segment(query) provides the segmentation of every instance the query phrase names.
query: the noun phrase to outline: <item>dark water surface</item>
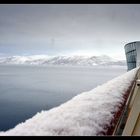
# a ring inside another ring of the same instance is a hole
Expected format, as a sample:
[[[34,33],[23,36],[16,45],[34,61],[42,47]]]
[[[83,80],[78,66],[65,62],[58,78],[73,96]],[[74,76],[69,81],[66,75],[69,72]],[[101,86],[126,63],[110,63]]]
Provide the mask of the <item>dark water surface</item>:
[[[126,67],[93,67],[59,66],[36,66],[14,65],[0,65],[0,131],[4,131],[14,127],[19,123],[24,121],[42,110],[47,110],[57,106],[65,102],[73,97],[78,94],[82,92],[90,90],[94,88],[98,85],[103,83],[109,80],[126,72]]]

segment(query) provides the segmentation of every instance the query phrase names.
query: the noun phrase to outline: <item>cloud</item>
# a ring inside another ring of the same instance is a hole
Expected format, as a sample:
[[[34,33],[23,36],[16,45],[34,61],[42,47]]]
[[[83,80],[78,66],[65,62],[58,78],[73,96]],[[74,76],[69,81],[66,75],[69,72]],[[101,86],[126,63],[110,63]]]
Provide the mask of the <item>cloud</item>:
[[[34,52],[38,53],[42,51],[53,53],[57,53],[78,51],[82,51],[86,50],[89,51],[93,51],[109,53],[119,53],[123,46],[127,43],[135,40],[139,40],[139,36],[140,32],[139,30],[140,18],[139,20],[140,5],[122,4],[124,5],[117,4],[113,5],[113,4],[106,5],[108,4],[76,4],[78,5],[70,4],[71,5],[64,4],[60,5],[55,4],[35,5],[22,5],[0,5],[0,44],[6,47],[8,46],[15,50],[15,54],[17,48],[25,53],[28,52]]]

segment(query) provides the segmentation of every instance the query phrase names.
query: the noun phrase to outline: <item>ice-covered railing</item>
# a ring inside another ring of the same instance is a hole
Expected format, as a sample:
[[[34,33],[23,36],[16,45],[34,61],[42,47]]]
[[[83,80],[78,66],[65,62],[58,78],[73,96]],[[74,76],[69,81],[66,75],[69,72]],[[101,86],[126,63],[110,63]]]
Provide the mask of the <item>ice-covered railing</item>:
[[[38,113],[30,119],[27,120],[23,123],[18,124],[15,128],[12,129],[5,132],[0,132],[0,135],[27,135],[43,135],[50,136],[48,135],[55,136],[61,135],[74,136],[81,136],[86,135],[90,136],[101,135],[107,135],[109,129],[111,125],[112,127],[112,120],[114,120],[115,115],[123,104],[125,100],[124,96],[131,85],[135,77],[138,68],[130,71],[110,81],[90,91],[79,94],[69,101],[59,106],[48,111],[43,111],[39,113]]]

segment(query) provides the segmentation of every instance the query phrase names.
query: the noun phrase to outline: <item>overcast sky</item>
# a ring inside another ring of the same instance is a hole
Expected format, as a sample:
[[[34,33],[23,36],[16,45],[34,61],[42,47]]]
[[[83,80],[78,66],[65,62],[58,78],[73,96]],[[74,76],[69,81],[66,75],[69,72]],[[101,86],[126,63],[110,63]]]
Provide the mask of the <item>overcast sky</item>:
[[[36,54],[59,55],[100,55],[104,54],[109,55],[115,58],[121,59],[125,59],[124,49],[124,45],[129,42],[134,41],[140,40],[140,4],[41,4],[20,4],[12,5],[5,4],[1,4],[0,7],[0,55],[32,55]]]

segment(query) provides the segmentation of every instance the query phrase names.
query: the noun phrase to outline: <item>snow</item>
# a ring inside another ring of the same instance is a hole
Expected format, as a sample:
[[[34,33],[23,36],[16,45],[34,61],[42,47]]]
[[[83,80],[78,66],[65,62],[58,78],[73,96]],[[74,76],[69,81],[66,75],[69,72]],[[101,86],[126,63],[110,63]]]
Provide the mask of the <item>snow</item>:
[[[136,68],[122,75],[111,80],[106,83],[95,88],[90,91],[82,93],[76,96],[67,102],[63,104],[48,111],[42,111],[31,118],[17,125],[16,127],[5,132],[0,132],[0,135],[5,135],[3,136],[9,135],[13,136],[13,135],[17,136],[18,135],[22,136],[27,135],[25,136],[31,135],[35,135],[58,136],[63,135],[70,136],[91,136],[100,135],[100,132],[106,132],[106,126],[110,126],[110,123],[113,118],[114,113],[116,112],[121,104],[124,100],[123,96],[134,79],[135,76],[138,69],[139,68]]]
[[[41,65],[49,64],[66,65],[82,65],[86,66],[103,65],[117,65],[126,66],[126,61],[124,60],[119,61],[114,59],[110,57],[105,55],[97,56],[56,56],[40,55],[32,55],[30,56],[12,56],[3,58],[0,58],[0,64],[28,64]]]

